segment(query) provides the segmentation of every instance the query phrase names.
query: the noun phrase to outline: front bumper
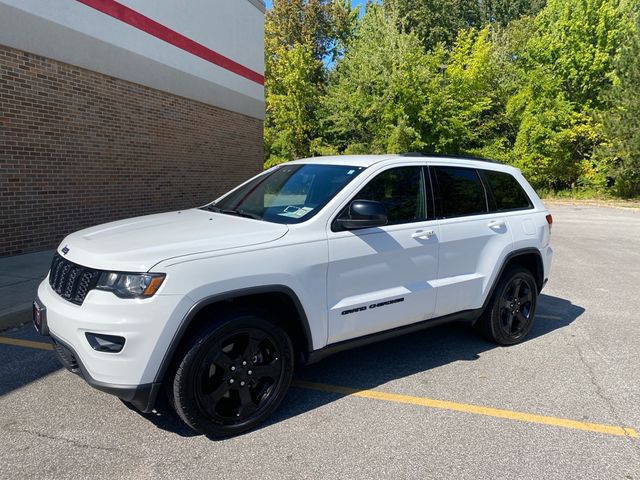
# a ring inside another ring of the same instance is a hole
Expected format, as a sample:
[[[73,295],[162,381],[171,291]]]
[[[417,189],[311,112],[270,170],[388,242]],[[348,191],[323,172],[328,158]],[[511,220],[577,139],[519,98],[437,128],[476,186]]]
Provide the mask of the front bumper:
[[[67,370],[78,375],[82,378],[91,386],[99,390],[118,397],[130,403],[142,412],[148,412],[152,411],[159,391],[162,383],[157,382],[143,385],[129,386],[101,382],[93,378],[88,372],[73,349],[51,334],[50,336],[56,352],[60,361]]]
[[[63,363],[67,369],[79,375],[93,387],[119,397],[133,404],[142,411],[150,411],[160,386],[159,370],[173,336],[192,303],[188,297],[176,295],[156,295],[147,299],[121,299],[109,292],[91,290],[81,305],[76,305],[63,299],[53,290],[45,278],[38,290],[38,303],[46,309],[46,332],[50,336]],[[114,353],[94,350],[87,339],[86,333],[121,336],[126,339],[124,346],[120,352]]]

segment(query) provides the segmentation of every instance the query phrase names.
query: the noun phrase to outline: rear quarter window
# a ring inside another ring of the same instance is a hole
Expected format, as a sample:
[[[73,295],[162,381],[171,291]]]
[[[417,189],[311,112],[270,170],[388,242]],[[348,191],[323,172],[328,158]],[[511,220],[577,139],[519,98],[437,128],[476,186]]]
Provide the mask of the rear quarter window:
[[[487,188],[488,188],[490,209],[493,211],[501,211],[527,209],[533,207],[532,203],[520,184],[512,175],[504,172],[485,170],[481,170],[480,173]]]

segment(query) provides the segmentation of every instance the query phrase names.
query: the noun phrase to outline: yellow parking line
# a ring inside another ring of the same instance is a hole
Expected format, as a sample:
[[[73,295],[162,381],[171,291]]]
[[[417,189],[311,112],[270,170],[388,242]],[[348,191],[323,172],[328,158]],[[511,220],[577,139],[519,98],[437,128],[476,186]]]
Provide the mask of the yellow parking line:
[[[594,432],[613,435],[625,436],[631,438],[638,438],[638,433],[632,428],[591,423],[555,417],[545,416],[514,411],[454,402],[404,395],[373,390],[359,390],[346,387],[303,381],[295,381],[292,386],[308,389],[391,402],[416,405],[427,407],[461,412],[507,419],[517,421],[542,424],[560,427]]]
[[[51,350],[55,347],[50,343],[32,341],[5,337],[0,336],[0,344],[3,344],[30,348],[47,350]]]

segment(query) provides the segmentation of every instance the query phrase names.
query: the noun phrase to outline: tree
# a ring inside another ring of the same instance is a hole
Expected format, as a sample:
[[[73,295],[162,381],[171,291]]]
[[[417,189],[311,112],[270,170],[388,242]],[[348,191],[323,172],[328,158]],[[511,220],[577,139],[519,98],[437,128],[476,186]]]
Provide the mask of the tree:
[[[327,77],[326,62],[339,57],[347,42],[357,14],[351,9],[347,0],[274,0],[272,9],[266,13],[265,28],[265,97],[266,101],[265,132],[265,158],[269,165],[313,154],[313,140],[317,134],[317,106],[326,86]]]
[[[448,46],[453,44],[458,32],[470,28],[481,29],[488,24],[495,23],[505,27],[510,21],[529,14],[535,14],[544,4],[544,0],[385,0],[385,5],[397,12],[399,25],[406,31],[415,32],[422,40],[425,48],[430,49],[435,47],[439,43],[443,43]]]
[[[400,32],[397,27],[395,14],[376,4],[369,4],[360,22],[344,58],[336,65],[327,94],[323,103],[325,140],[339,152],[352,153],[378,153],[403,150],[415,150],[423,147],[421,136],[421,111],[429,93],[441,88],[438,67],[443,54],[427,56],[415,34]]]
[[[424,138],[433,138],[425,143],[436,152],[464,153],[481,147],[490,135],[489,131],[493,125],[493,115],[497,112],[495,84],[494,80],[498,72],[492,51],[493,47],[491,42],[489,28],[478,31],[470,29],[460,31],[449,53],[445,55],[446,64],[442,65],[443,69],[442,87],[439,93],[428,100],[423,111],[422,118],[429,121],[423,131]],[[435,104],[436,110],[430,109]]]
[[[578,1],[556,0],[549,0],[546,7],[540,12],[535,21],[536,27],[535,32],[528,44],[527,54],[529,66],[542,65],[552,66],[553,75],[560,81],[560,87],[565,93],[569,101],[573,102],[578,110],[585,111],[602,106],[601,95],[610,85],[616,56],[630,26],[627,20],[628,8],[632,3],[625,0],[582,0]]]
[[[629,32],[624,42],[616,67],[616,73],[614,83],[604,97],[610,107],[601,116],[603,131],[608,140],[601,146],[598,153],[604,157],[608,173],[615,182],[615,192],[625,197],[640,196],[640,40],[640,16],[637,8],[630,14],[635,17],[634,26]]]
[[[397,26],[397,12],[379,5],[369,5],[346,55],[337,66],[324,102],[326,140],[338,151],[353,153],[375,153],[420,150],[442,152],[462,152],[481,146],[484,127],[494,103],[492,77],[495,72],[488,29],[462,31],[449,53],[442,45],[427,53],[416,34],[400,31]]]
[[[554,76],[546,66],[540,66],[532,74],[527,86],[510,99],[507,108],[507,114],[512,117],[519,117],[519,128],[513,148],[507,158],[516,166],[521,169],[532,185],[556,190],[576,186],[594,146],[601,140],[590,116],[576,110],[574,104],[567,99]]]
[[[316,85],[314,81],[317,66],[310,47],[296,43],[293,47],[281,46],[276,51],[278,61],[271,66],[271,75],[266,80],[265,87],[268,93],[266,97],[266,109],[268,117],[265,127],[265,141],[267,148],[266,155],[270,162],[267,166],[296,158],[308,156],[310,143],[315,129],[315,114],[319,98]]]
[[[304,45],[311,48],[313,57],[320,62],[327,58],[336,59],[340,54],[340,50],[347,42],[357,16],[357,11],[351,9],[348,0],[273,0],[272,10],[267,11],[265,19],[265,50],[268,56],[279,50],[280,47],[292,47],[296,45]]]
[[[571,188],[582,185],[599,186],[602,182],[601,167],[593,152],[604,139],[594,113],[604,107],[603,94],[611,84],[615,59],[629,25],[625,20],[629,4],[618,0],[582,0],[578,1],[551,0],[535,19],[533,32],[518,63],[523,81],[520,90],[509,99],[507,113],[519,127],[513,149],[507,156],[511,162],[520,167],[535,185],[554,189]]]

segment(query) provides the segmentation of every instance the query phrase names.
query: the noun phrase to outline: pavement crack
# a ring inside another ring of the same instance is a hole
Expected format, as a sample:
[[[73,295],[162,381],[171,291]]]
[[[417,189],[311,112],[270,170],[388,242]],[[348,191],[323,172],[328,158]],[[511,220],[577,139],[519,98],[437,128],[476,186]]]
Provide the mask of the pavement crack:
[[[618,425],[621,425],[625,434],[624,437],[632,441],[632,444],[635,448],[637,456],[640,458],[640,447],[632,436],[628,428],[623,427],[625,423],[618,413],[613,404],[613,400],[605,394],[597,379],[597,377],[592,365],[587,360],[581,347],[577,343],[570,339],[569,341],[577,351],[581,363],[587,370],[590,382],[594,386],[596,395],[604,401],[612,415],[615,419]]]
[[[72,446],[83,449],[89,449],[114,452],[120,452],[120,450],[116,448],[93,445],[75,440],[56,435],[52,435],[24,428],[18,427],[16,422],[11,422],[4,425],[4,430],[16,433],[23,433],[44,439],[58,441],[62,441]]]

